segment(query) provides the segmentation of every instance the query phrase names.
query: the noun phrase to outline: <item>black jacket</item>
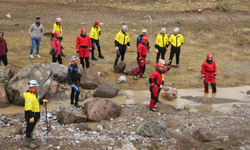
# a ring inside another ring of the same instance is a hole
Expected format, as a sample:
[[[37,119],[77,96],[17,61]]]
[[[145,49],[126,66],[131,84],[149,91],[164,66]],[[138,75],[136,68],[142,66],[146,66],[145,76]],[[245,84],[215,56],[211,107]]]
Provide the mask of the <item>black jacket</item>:
[[[71,85],[75,82],[80,81],[80,78],[78,74],[78,69],[77,65],[71,64],[68,69],[68,80],[70,85]]]

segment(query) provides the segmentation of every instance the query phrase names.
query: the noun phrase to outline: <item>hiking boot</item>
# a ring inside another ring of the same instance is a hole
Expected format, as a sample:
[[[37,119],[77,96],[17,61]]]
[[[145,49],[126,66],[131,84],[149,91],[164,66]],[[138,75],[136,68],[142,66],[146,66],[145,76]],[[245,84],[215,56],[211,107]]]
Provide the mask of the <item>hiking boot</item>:
[[[34,129],[31,133],[31,138],[32,140],[36,140],[38,139],[33,136],[34,132]]]
[[[26,138],[26,146],[33,149],[36,149],[38,147],[36,145],[31,143],[32,139],[30,138]]]
[[[146,76],[145,75],[141,75],[140,78],[146,78]]]
[[[159,101],[158,101],[155,103],[163,103]]]
[[[98,60],[95,58],[90,59],[96,61]]]
[[[73,105],[76,107],[82,107],[78,104]]]
[[[158,106],[153,107],[156,109],[157,107]]]
[[[117,65],[114,65],[114,69],[116,66]]]
[[[135,75],[133,75],[134,80],[137,80],[137,76]]]
[[[72,105],[75,105],[75,103],[73,102],[69,103]]]
[[[179,65],[175,66],[179,69],[180,69],[180,66]]]
[[[158,111],[154,108],[150,109],[152,108],[149,109],[152,110],[150,111],[156,112]]]
[[[105,59],[104,58],[104,56],[100,55],[99,54],[99,58]]]

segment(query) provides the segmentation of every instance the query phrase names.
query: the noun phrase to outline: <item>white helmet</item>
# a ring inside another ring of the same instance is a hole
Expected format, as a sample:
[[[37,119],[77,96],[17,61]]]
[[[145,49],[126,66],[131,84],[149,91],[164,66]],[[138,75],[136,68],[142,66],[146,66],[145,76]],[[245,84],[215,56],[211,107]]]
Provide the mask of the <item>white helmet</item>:
[[[161,28],[161,33],[166,33],[166,28]]]
[[[39,83],[41,82],[34,80],[30,80],[28,83],[29,87],[32,87],[39,86]]]
[[[174,32],[179,32],[179,28],[176,27],[174,30]]]
[[[56,22],[61,22],[62,21],[61,18],[56,18]]]
[[[127,26],[125,25],[123,25],[122,28],[123,30],[127,30]]]
[[[144,29],[143,28],[142,33],[147,33],[147,31],[148,30]]]
[[[74,55],[74,56],[71,57],[71,61],[79,59],[78,58],[78,57]]]
[[[165,62],[162,58],[161,60],[160,58],[159,63],[163,63],[161,64],[165,65]]]

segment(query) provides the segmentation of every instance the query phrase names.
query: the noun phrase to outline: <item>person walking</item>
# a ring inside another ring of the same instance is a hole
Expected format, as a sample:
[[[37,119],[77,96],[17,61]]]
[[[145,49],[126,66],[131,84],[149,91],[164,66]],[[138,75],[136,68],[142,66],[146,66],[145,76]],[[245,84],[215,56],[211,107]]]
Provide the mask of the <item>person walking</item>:
[[[101,34],[101,28],[99,26],[99,22],[96,21],[94,25],[94,27],[93,25],[90,32],[90,36],[92,44],[92,60],[98,61],[97,60],[94,56],[95,45],[96,46],[97,46],[99,54],[99,58],[104,58],[104,57],[101,53],[99,38],[99,37]]]
[[[80,58],[80,62],[82,65],[83,70],[85,66],[84,65],[84,60],[85,58],[86,66],[87,69],[90,68],[89,63],[89,51],[92,51],[92,46],[90,37],[87,35],[85,34],[87,34],[87,30],[84,28],[81,29],[81,34],[77,37],[76,42],[76,52],[79,54]]]
[[[72,64],[69,66],[68,71],[68,80],[72,90],[71,91],[71,105],[74,105],[76,107],[80,107],[78,103],[79,96],[80,92],[80,90],[77,86],[77,81],[79,81],[81,85],[83,83],[80,80],[80,78],[78,74],[78,66],[77,68],[78,57],[76,56],[72,56],[71,58]],[[75,104],[74,101],[74,97],[75,99]]]
[[[29,33],[31,37],[31,42],[32,44],[30,50],[30,58],[34,58],[33,54],[33,50],[35,47],[36,45],[36,57],[39,58],[40,58],[39,51],[41,39],[42,35],[43,37],[44,31],[43,26],[40,22],[40,17],[37,17],[36,20],[36,22],[31,25],[29,29]]]
[[[146,78],[146,76],[144,74],[146,65],[146,61],[145,58],[146,60],[147,50],[148,52],[147,47],[148,40],[147,36],[143,36],[141,41],[138,45],[137,49],[138,53],[138,60],[137,58],[138,62],[139,68],[138,67],[133,76],[133,77],[136,81],[137,79],[137,75],[140,74],[140,78]]]
[[[216,93],[216,84],[215,80],[217,76],[217,68],[215,62],[213,60],[213,55],[209,53],[208,55],[207,53],[207,58],[205,62],[202,64],[202,68],[201,72],[202,74],[202,78],[204,81],[204,91],[205,93],[209,93],[208,88],[208,84],[210,81],[212,88],[212,92],[215,93]]]
[[[143,36],[147,36],[147,30],[145,29],[143,29],[141,34],[137,37],[137,42],[135,43],[137,43],[136,47],[138,47],[139,43],[141,43]],[[149,50],[151,46],[148,41],[147,44],[146,44],[148,52],[149,52]],[[137,61],[139,65],[139,57],[138,48],[137,50]]]
[[[62,20],[61,18],[56,18],[56,22],[53,24],[53,28],[51,36],[51,39],[55,37],[55,36],[54,32],[57,31],[61,32],[60,33],[59,38],[60,44],[63,39],[62,32],[62,28],[61,24]],[[65,56],[64,54],[61,49],[61,54],[64,58]]]
[[[4,34],[3,32],[0,32],[0,62],[3,61],[4,65],[7,66],[8,64],[7,56],[8,54],[8,50],[6,40],[3,38]]]
[[[38,100],[37,96],[37,92],[36,92],[39,85],[39,82],[35,80],[31,80],[28,82],[29,88],[27,91],[23,93],[23,97],[25,100],[25,107],[24,105],[25,113],[25,121],[27,122],[26,131],[26,146],[27,146],[33,149],[37,148],[37,146],[36,145],[32,143],[32,139],[34,139],[33,135],[35,126],[38,121],[39,123],[40,115],[40,105],[42,105],[44,103],[48,103],[48,100]]]
[[[174,31],[174,33],[170,36],[168,44],[170,45],[171,43],[171,50],[169,60],[171,60],[172,60],[175,54],[176,54],[176,67],[180,69],[179,63],[179,59],[181,50],[181,47],[184,42],[183,36],[180,34],[179,33],[179,28],[175,28]],[[171,61],[170,61],[171,64],[172,61]]]
[[[161,33],[158,34],[156,39],[155,46],[157,55],[156,58],[156,63],[160,62],[159,61],[160,55],[161,57],[161,59],[165,60],[165,54],[167,50],[168,45],[167,44],[168,40],[168,36],[166,34],[166,30],[167,29],[163,28],[161,29]]]
[[[63,64],[62,61],[61,54],[60,56],[61,52],[61,49],[65,49],[64,48],[61,44],[59,40],[60,31],[59,33],[59,31],[55,31],[54,33],[55,37],[51,39],[51,48],[52,62],[55,62],[55,64],[58,60],[59,64]]]
[[[117,54],[115,59],[114,68],[115,68],[120,57],[121,54],[121,61],[125,60],[124,59],[124,57],[127,49],[128,51],[130,48],[129,49],[130,43],[129,34],[127,33],[127,29],[128,29],[126,25],[124,25],[122,26],[122,30],[120,30],[117,34],[115,39],[115,43]]]
[[[159,94],[160,94],[160,90],[163,86],[162,85],[162,74],[166,72],[170,68],[164,68],[164,65],[161,63],[157,63],[156,65],[156,69],[151,75],[149,79],[150,85],[151,98],[149,107],[151,111],[157,112],[155,105],[158,100]]]

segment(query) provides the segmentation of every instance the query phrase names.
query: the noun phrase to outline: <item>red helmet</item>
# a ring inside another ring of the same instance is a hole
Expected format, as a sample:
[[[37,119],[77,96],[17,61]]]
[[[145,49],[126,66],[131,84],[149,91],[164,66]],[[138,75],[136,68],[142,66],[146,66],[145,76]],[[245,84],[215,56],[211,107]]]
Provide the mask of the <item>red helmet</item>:
[[[207,53],[207,58],[212,57],[214,56],[210,53],[208,55]]]
[[[148,37],[147,36],[143,36],[142,38],[142,42],[144,42],[144,43],[148,41]]]
[[[88,31],[84,28],[81,28],[81,34],[82,32],[86,32]]]
[[[100,24],[99,23],[97,20],[95,23],[95,26]]]
[[[55,36],[61,33],[59,31],[55,31],[54,34]]]
[[[159,69],[159,67],[163,67],[165,66],[161,63],[157,63],[156,66],[157,69]]]

